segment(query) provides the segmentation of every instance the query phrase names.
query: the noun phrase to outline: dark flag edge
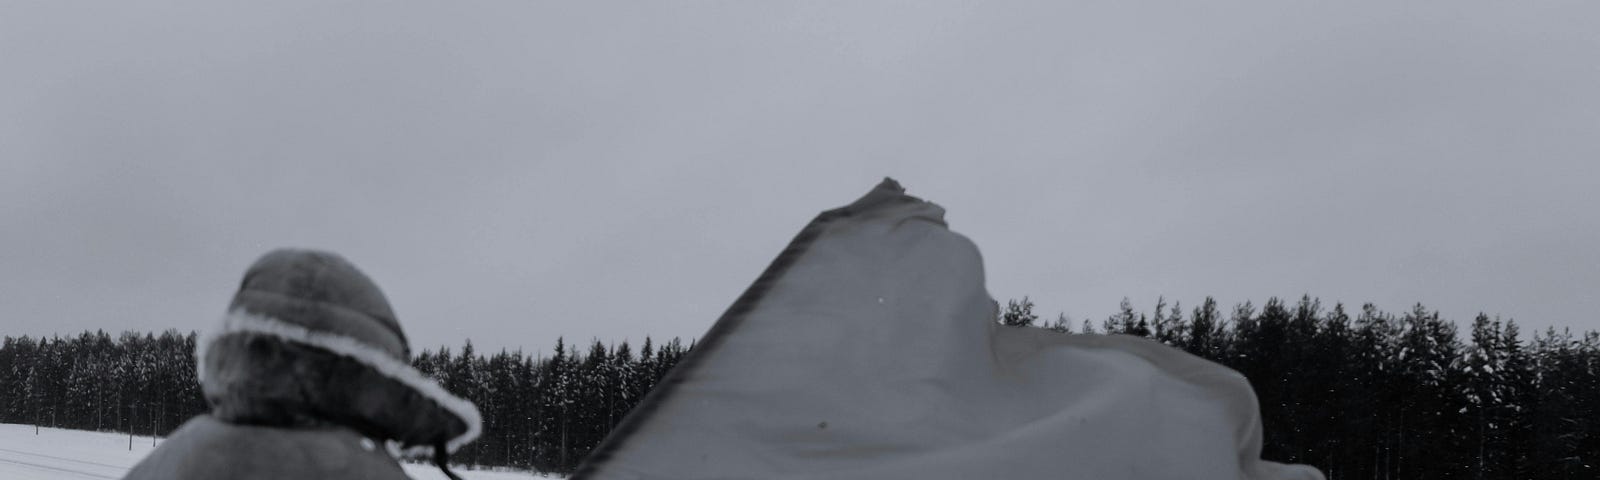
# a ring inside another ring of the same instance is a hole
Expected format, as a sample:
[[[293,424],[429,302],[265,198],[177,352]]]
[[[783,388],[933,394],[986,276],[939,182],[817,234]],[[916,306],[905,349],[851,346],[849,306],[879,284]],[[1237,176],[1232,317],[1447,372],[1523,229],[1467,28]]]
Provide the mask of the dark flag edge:
[[[834,223],[889,205],[924,202],[924,200],[905,194],[905,189],[893,178],[886,178],[865,195],[846,206],[822,212],[803,228],[745,291],[740,295],[668,374],[644,397],[585,459],[571,479],[578,480],[590,478],[615,455],[676,391],[718,348],[731,331],[736,330],[769,292],[778,279],[782,277]]]

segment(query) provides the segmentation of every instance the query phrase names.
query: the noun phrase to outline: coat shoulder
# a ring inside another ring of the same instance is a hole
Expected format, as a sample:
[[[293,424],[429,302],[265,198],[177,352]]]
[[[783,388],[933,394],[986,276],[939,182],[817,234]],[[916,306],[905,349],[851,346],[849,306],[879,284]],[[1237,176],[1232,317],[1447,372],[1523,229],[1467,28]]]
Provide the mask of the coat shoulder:
[[[188,421],[123,477],[130,480],[161,479],[182,480],[224,478],[246,480],[294,478],[315,479],[408,479],[397,462],[379,445],[345,428],[296,429],[230,424],[205,414]]]

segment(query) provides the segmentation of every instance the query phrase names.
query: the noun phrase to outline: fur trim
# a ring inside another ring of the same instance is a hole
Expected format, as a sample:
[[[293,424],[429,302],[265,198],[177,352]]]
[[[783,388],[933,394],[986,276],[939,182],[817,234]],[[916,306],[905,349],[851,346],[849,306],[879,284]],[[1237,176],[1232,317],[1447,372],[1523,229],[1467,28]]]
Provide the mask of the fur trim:
[[[461,419],[468,427],[466,432],[448,441],[446,446],[448,451],[453,452],[476,439],[482,433],[481,415],[474,404],[449,393],[436,383],[408,364],[379,349],[366,345],[347,337],[312,331],[303,327],[235,308],[225,315],[220,329],[205,332],[196,343],[196,376],[203,384],[207,378],[204,368],[207,349],[218,338],[225,334],[248,333],[264,335],[321,349],[352,359],[412,389]],[[412,456],[426,456],[432,453],[432,446],[417,446],[404,450],[404,454]]]

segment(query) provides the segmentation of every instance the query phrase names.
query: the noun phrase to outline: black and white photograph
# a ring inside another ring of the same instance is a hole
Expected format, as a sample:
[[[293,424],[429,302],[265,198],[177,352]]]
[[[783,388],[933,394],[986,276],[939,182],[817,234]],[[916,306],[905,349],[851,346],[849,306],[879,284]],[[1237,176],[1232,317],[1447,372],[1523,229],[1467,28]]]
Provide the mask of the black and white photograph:
[[[488,1],[426,2],[149,0],[122,2],[0,0],[0,479],[833,480],[905,479],[1260,480],[1600,480],[1600,2],[1573,0],[1518,2],[1013,1]]]

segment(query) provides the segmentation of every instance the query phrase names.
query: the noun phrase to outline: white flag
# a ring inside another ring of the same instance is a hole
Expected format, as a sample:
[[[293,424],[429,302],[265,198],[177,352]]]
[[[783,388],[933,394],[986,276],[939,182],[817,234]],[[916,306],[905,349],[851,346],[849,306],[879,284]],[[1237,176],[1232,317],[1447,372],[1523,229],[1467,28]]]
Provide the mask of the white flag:
[[[947,229],[941,207],[909,196],[890,179],[853,204],[824,213],[806,227],[675,368],[586,461],[576,479],[1321,479],[1315,468],[1262,461],[1259,456],[1262,435],[1256,399],[1245,378],[1228,368],[1151,341],[1120,335],[1074,335],[996,324],[996,305],[986,291],[980,253],[968,239]]]

